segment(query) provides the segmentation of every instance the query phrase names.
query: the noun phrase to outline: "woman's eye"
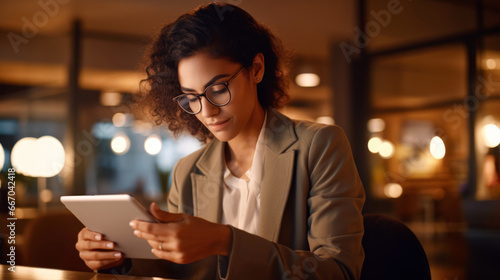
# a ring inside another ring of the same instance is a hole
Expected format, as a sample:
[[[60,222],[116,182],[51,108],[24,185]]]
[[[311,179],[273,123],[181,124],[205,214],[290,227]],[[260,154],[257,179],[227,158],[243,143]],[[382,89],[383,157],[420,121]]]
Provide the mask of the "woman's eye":
[[[195,102],[197,101],[198,97],[193,95],[189,95],[191,96],[186,96],[186,98],[190,103]]]
[[[219,89],[221,90],[213,91],[212,90],[212,94],[221,94],[226,92],[226,90],[224,89]]]
[[[223,85],[213,85],[208,92],[209,94],[214,95],[218,95],[223,94],[227,92],[227,88]]]

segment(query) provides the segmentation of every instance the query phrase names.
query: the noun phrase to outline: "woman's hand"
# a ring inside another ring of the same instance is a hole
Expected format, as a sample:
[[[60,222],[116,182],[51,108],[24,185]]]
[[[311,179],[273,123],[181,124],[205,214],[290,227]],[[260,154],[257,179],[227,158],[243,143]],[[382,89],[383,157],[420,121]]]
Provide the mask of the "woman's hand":
[[[163,211],[153,202],[150,207],[150,211],[154,217],[162,223],[151,223],[138,220],[134,220],[130,223],[131,227],[135,229],[134,234],[139,237],[147,240],[152,248],[152,251],[157,257],[177,263],[182,264],[190,263],[212,255],[220,255],[229,256],[232,244],[232,234],[229,226],[210,222],[200,218],[184,214],[176,214]]]
[[[90,269],[97,270],[108,269],[122,264],[124,260],[123,255],[121,252],[113,250],[115,246],[113,242],[105,240],[101,234],[96,232],[91,231],[84,227],[78,234],[78,240],[75,246],[79,253],[80,258],[83,260]]]

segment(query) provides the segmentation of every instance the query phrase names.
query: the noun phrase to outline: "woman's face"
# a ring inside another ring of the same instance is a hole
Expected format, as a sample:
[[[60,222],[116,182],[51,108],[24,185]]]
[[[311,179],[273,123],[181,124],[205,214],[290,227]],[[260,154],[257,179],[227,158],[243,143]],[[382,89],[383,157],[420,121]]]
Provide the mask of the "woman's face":
[[[205,97],[201,97],[202,110],[196,116],[212,133],[215,137],[221,141],[230,141],[237,137],[253,131],[257,126],[257,134],[260,130],[260,125],[256,126],[254,122],[257,118],[252,117],[259,111],[263,110],[258,102],[256,86],[263,74],[263,66],[260,72],[255,66],[244,69],[232,79],[229,85],[229,89],[231,94],[231,100],[227,105],[220,107],[211,104]],[[224,58],[219,58],[215,59],[204,53],[199,53],[190,57],[180,60],[178,66],[178,73],[179,81],[183,93],[203,93],[206,87],[213,84],[228,81],[232,76],[238,72],[242,65]]]

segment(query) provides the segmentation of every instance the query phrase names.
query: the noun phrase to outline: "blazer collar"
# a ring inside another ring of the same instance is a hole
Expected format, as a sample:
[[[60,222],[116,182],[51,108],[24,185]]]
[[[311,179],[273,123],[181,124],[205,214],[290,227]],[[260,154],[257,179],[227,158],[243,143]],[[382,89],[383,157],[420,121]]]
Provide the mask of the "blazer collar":
[[[276,156],[286,151],[291,145],[297,141],[297,139],[292,122],[290,119],[274,109],[270,109],[268,112],[265,131],[265,144]],[[224,169],[224,154],[225,142],[222,142],[214,138],[209,144],[208,142],[206,149],[200,157],[196,164],[197,168],[205,175],[213,174],[214,171],[219,172],[220,168]]]
[[[264,172],[261,187],[261,195],[259,225],[259,235],[273,241],[277,241],[282,218],[291,184],[295,154],[293,149],[289,149],[297,140],[292,120],[273,109],[269,109],[267,118],[265,132],[264,167]],[[225,142],[214,139],[209,143],[197,162],[196,166],[201,173],[191,173],[195,210],[194,215],[198,216],[213,222],[220,222],[222,217],[223,177],[225,168],[224,153]],[[274,172],[278,166],[280,172]]]
[[[297,141],[297,139],[292,121],[290,119],[274,109],[270,109],[268,112],[265,135],[265,141],[267,146],[276,154],[280,154],[286,151],[291,145]]]
[[[280,228],[282,219],[289,194],[294,170],[295,153],[294,149],[290,148],[297,140],[295,132],[294,126],[291,120],[272,108],[269,112],[265,138],[266,144],[266,148],[264,152],[264,170],[263,179],[261,183],[260,211],[258,235],[274,242],[278,242]]]

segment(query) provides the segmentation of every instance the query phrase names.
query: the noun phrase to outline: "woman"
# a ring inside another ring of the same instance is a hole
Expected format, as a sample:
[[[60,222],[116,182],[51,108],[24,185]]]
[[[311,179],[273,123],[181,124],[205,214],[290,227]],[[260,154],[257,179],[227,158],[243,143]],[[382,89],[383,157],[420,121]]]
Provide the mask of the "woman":
[[[155,224],[135,220],[130,223],[137,236],[148,241],[159,261],[133,260],[132,264],[125,262],[121,253],[113,250],[114,243],[103,239],[99,234],[83,228],[76,245],[81,257],[92,270],[114,269],[133,275],[166,276],[185,271],[191,278],[214,279],[359,279],[364,254],[361,244],[363,229],[361,211],[365,197],[345,135],[339,127],[291,120],[274,109],[282,105],[287,96],[282,68],[283,49],[278,39],[243,10],[230,4],[213,3],[181,16],[174,22],[164,27],[152,46],[148,69],[146,104],[153,104],[153,115],[168,124],[169,129],[177,133],[187,131],[207,143],[202,149],[180,160],[173,171],[173,182],[168,199],[168,212],[160,210],[153,202],[149,211],[163,223]]]

